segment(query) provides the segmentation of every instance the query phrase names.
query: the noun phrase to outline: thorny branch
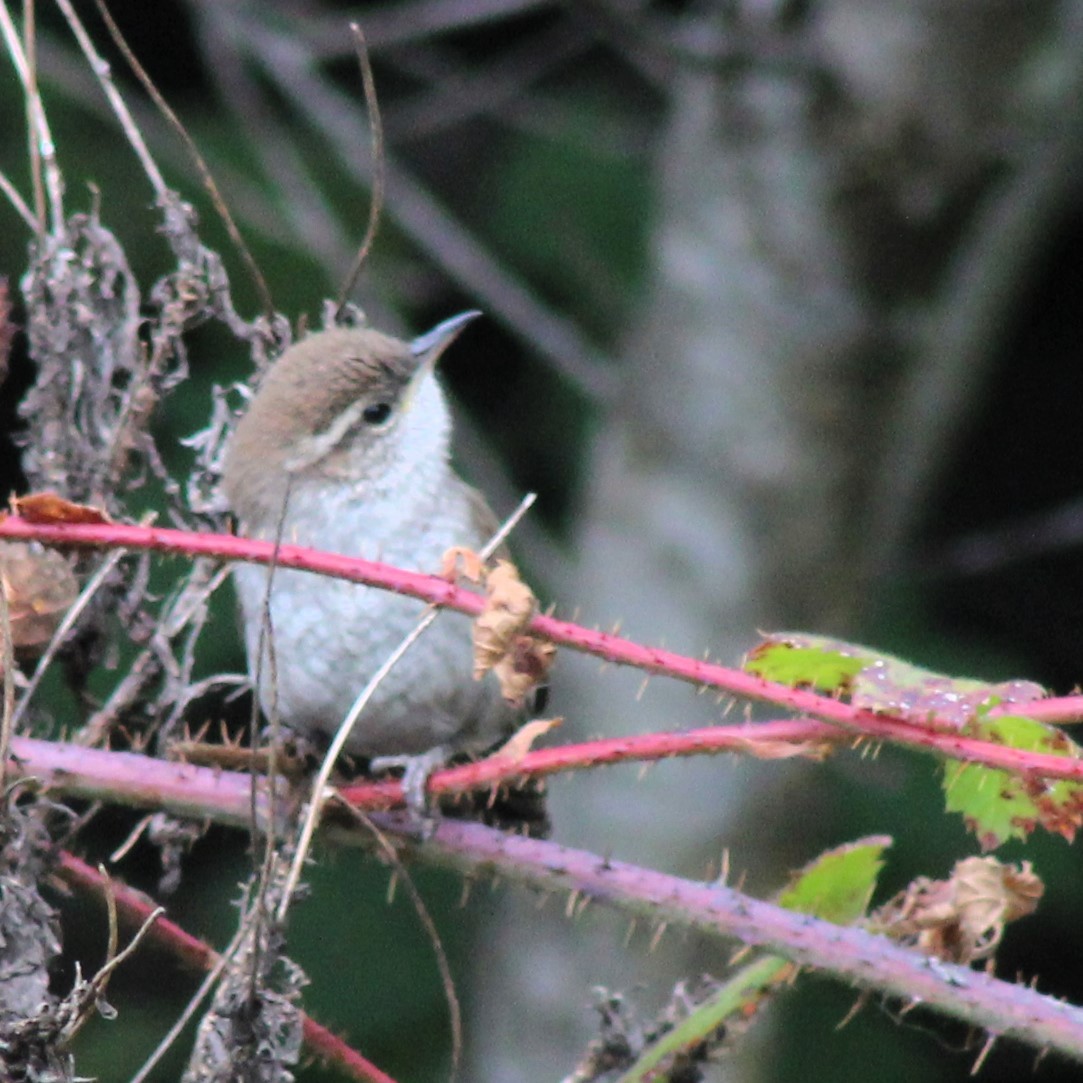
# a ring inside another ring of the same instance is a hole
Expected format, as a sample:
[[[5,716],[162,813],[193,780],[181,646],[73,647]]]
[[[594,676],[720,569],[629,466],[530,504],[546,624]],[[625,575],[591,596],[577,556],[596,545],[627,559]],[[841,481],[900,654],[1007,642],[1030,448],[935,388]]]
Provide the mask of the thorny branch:
[[[886,938],[803,915],[748,896],[722,884],[690,881],[548,842],[512,836],[478,825],[445,820],[436,824],[429,839],[418,840],[416,824],[407,817],[376,814],[381,831],[398,839],[410,852],[474,878],[480,871],[551,893],[568,892],[568,912],[578,914],[587,900],[614,907],[653,926],[690,927],[712,936],[734,937],[835,976],[852,984],[930,1006],[950,1016],[1043,1049],[1051,1048],[1083,1063],[1083,1010],[1017,985],[895,945]],[[219,817],[228,806],[242,823],[249,784],[247,776],[159,763],[155,771],[183,770],[187,778],[183,787],[188,813],[197,794],[206,794],[205,815]],[[348,819],[335,818],[332,835],[339,841],[370,846],[370,836]],[[193,950],[188,937],[178,937],[184,954]]]
[[[850,734],[936,752],[944,757],[1041,777],[1083,780],[1083,760],[1016,749],[958,734],[951,725],[937,729],[935,717],[922,725],[864,709],[830,696],[765,680],[741,670],[639,644],[617,635],[540,614],[530,621],[529,631],[555,643],[617,663],[756,702],[767,702],[841,727]],[[267,563],[273,559],[279,567],[299,568],[387,589],[475,617],[483,610],[484,598],[441,577],[412,572],[376,562],[290,545],[282,545],[229,535],[215,535],[115,524],[36,524],[10,516],[0,521],[0,538],[33,539],[56,545],[130,548]],[[1053,703],[1061,718],[1071,708],[1078,714],[1079,701],[1074,697]],[[1051,717],[1038,700],[1036,713]]]

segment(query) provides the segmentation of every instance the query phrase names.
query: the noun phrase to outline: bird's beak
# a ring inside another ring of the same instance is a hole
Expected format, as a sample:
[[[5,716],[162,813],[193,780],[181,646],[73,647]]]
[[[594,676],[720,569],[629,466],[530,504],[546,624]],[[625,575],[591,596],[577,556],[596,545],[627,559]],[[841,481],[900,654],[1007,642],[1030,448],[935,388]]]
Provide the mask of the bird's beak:
[[[412,355],[417,359],[420,371],[431,372],[442,354],[467,325],[483,314],[477,310],[469,310],[444,321],[412,341],[410,348]]]
[[[477,310],[469,310],[442,322],[427,332],[414,339],[410,344],[410,351],[417,364],[417,368],[411,377],[402,400],[405,408],[409,409],[419,388],[433,371],[441,355],[457,337],[465,326],[483,313]]]

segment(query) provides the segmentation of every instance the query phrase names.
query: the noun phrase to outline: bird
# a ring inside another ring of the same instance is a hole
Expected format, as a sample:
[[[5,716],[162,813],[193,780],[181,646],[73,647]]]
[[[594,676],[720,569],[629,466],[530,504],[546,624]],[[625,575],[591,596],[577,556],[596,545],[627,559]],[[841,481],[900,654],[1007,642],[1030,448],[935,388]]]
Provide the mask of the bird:
[[[479,312],[468,310],[408,342],[366,326],[334,327],[309,334],[284,351],[266,372],[226,447],[221,486],[243,534],[379,561],[410,570],[438,573],[450,548],[480,549],[497,530],[497,521],[484,498],[457,475],[450,462],[452,419],[447,400],[434,371],[438,359]],[[338,730],[359,692],[424,613],[425,603],[380,589],[298,570],[239,564],[232,569],[251,672],[263,711],[302,738],[325,740]],[[477,755],[500,741],[525,720],[523,707],[506,701],[493,674],[474,680],[470,620],[453,612],[443,612],[382,680],[351,730],[344,750],[373,764],[406,763],[414,780],[457,754]]]

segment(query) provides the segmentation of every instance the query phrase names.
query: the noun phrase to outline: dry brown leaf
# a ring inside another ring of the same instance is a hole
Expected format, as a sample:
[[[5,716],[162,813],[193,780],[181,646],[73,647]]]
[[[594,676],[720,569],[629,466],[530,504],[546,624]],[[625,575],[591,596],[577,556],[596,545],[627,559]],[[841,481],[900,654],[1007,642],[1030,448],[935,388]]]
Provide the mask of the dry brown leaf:
[[[556,646],[550,642],[530,636],[522,635],[516,637],[507,653],[492,668],[500,683],[503,698],[510,703],[520,705],[528,693],[546,680],[556,654]]]
[[[449,549],[443,555],[440,576],[452,582],[456,582],[462,577],[475,584],[481,583],[485,575],[485,568],[483,558],[475,551],[465,546],[457,546]]]
[[[23,656],[34,656],[51,638],[66,611],[78,597],[79,586],[71,567],[61,554],[30,542],[2,542],[0,546],[0,585],[6,595],[13,646]]]
[[[836,745],[828,741],[782,741],[747,739],[737,743],[735,747],[756,758],[767,760],[780,760],[792,758],[805,758],[818,762],[823,762],[835,751]]]
[[[485,607],[475,620],[473,627],[474,655],[474,679],[479,680],[492,669],[500,684],[502,695],[509,703],[520,705],[530,691],[547,677],[556,649],[551,643],[525,634],[525,629],[537,611],[537,600],[530,588],[520,579],[517,568],[508,560],[498,560],[493,568],[487,571],[477,553],[464,547],[454,547],[444,554],[442,576],[454,580],[461,577],[484,583],[486,595]]]
[[[64,499],[54,492],[46,491],[12,498],[11,503],[12,512],[29,522],[39,524],[69,523],[74,524],[103,524],[111,521],[109,517],[103,510],[87,505],[77,504]]]
[[[913,944],[926,953],[944,959],[965,964],[990,957],[999,944],[1006,923],[1033,912],[1045,888],[1027,861],[1020,866],[1006,865],[991,857],[970,857],[957,863],[949,879],[940,881],[918,878],[876,913],[874,920],[879,929],[893,937]]]
[[[473,628],[475,668],[474,677],[479,680],[514,648],[517,637],[521,636],[537,609],[537,601],[529,587],[522,582],[514,565],[505,560],[499,560],[485,577],[486,601],[485,608],[475,621]]]
[[[551,719],[537,719],[526,723],[498,749],[485,759],[519,762],[531,751],[533,744],[545,734],[563,723],[563,718],[558,717]]]

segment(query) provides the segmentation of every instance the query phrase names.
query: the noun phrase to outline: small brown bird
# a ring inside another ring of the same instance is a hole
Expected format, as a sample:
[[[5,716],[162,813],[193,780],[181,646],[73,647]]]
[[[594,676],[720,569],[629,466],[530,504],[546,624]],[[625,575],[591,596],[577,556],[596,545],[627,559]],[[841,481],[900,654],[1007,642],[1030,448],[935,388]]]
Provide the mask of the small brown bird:
[[[369,329],[333,329],[311,334],[284,352],[261,383],[227,450],[222,486],[245,534],[367,558],[433,574],[440,570],[444,553],[454,545],[480,549],[498,525],[483,498],[459,478],[449,464],[451,418],[433,369],[440,355],[478,313],[466,311],[409,343]],[[270,605],[275,681],[265,643],[258,692],[262,707],[300,735],[335,733],[361,689],[422,615],[425,604],[382,590],[279,567],[274,573]],[[459,752],[476,753],[491,746],[522,721],[522,710],[506,703],[492,674],[473,680],[471,630],[467,617],[444,611],[379,686],[352,730],[346,749],[360,757],[422,757],[428,770]],[[266,567],[239,564],[233,572],[241,608],[251,672],[255,675],[268,581]]]

